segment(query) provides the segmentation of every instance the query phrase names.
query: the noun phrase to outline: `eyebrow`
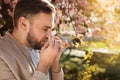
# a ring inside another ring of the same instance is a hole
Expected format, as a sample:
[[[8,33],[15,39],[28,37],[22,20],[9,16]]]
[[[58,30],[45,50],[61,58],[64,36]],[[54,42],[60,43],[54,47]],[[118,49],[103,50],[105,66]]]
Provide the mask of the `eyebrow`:
[[[53,28],[50,26],[43,26],[46,28]]]
[[[55,30],[55,27],[48,26],[44,26],[44,27],[49,29],[50,28],[53,30],[51,31]]]

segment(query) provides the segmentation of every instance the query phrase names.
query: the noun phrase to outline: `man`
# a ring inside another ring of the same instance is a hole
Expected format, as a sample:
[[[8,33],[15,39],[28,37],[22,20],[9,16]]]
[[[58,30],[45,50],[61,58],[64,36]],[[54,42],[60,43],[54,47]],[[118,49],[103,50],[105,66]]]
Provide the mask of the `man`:
[[[0,80],[63,80],[63,72],[60,66],[59,59],[60,61],[61,51],[61,40],[58,38],[51,35],[51,32],[54,25],[54,23],[55,9],[53,5],[48,2],[44,0],[20,0],[17,4],[15,9],[14,12],[13,19],[14,25],[14,29],[11,31],[6,33],[6,35],[0,39]]]

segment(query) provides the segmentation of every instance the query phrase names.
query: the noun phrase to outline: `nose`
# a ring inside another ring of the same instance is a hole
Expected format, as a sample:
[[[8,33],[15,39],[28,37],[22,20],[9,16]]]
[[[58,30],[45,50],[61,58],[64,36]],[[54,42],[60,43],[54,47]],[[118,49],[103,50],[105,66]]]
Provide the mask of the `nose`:
[[[52,31],[50,30],[49,29],[46,33],[46,37],[49,37],[51,35]]]

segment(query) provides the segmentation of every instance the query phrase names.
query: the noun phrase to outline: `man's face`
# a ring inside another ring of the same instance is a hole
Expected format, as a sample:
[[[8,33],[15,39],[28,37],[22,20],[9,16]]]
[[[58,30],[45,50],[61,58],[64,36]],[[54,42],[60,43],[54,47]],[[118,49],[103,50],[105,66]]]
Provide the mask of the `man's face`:
[[[31,18],[32,20],[29,21],[30,25],[30,29],[27,36],[27,40],[30,46],[35,49],[41,49],[42,46],[47,42],[48,38],[51,34],[52,29],[54,24],[54,19],[53,14],[40,13],[36,15]]]

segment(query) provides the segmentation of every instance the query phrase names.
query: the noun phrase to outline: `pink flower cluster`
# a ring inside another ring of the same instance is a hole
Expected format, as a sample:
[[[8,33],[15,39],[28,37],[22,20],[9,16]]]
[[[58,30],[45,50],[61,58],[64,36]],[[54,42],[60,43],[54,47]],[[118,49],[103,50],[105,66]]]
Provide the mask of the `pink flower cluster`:
[[[10,2],[10,0],[4,0],[5,5],[6,4],[9,4]]]
[[[88,9],[90,8],[87,7],[90,7],[89,2],[86,0],[56,0],[56,3],[55,4],[57,8],[57,13],[58,13],[56,17],[57,17],[56,19],[56,23],[59,27],[60,24],[64,24],[65,21],[65,25],[66,24],[68,28],[72,25],[73,26],[76,33],[77,34],[82,34],[86,32],[87,30],[86,28],[91,25],[92,22],[89,17],[88,18],[84,12],[85,9],[89,10]],[[65,26],[60,26],[60,28],[64,27]],[[60,12],[62,13],[59,13]],[[88,15],[88,12],[87,13]]]

